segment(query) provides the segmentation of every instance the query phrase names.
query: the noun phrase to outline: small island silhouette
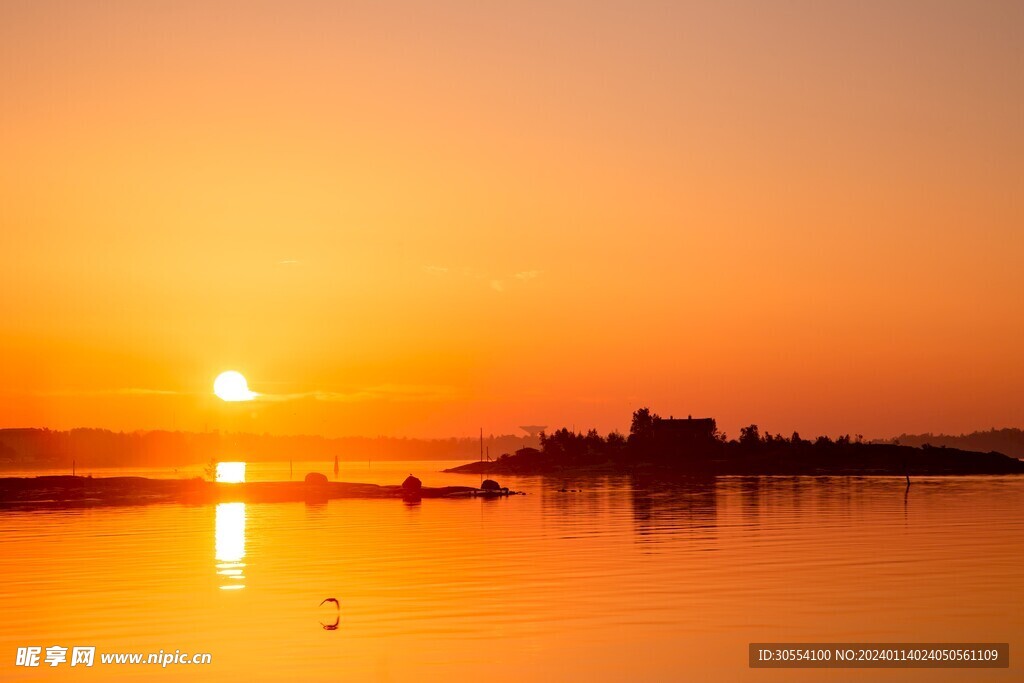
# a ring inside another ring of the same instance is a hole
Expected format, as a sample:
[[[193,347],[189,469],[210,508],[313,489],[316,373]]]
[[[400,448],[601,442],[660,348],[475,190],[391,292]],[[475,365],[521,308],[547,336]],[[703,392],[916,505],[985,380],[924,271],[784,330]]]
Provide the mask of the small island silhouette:
[[[926,446],[918,448],[889,443],[865,443],[861,437],[842,436],[834,440],[823,435],[809,441],[795,432],[789,437],[761,433],[756,423],[742,428],[738,439],[728,440],[712,418],[662,418],[645,407],[634,411],[629,436],[614,431],[603,438],[596,430],[581,433],[562,428],[549,434],[541,433],[540,449],[526,447],[492,461],[473,462],[445,471],[462,473],[540,475],[562,472],[646,472],[653,473],[680,472],[715,475],[894,475],[909,477],[913,475],[1024,474],[1024,461],[995,452],[980,453],[952,448]]]

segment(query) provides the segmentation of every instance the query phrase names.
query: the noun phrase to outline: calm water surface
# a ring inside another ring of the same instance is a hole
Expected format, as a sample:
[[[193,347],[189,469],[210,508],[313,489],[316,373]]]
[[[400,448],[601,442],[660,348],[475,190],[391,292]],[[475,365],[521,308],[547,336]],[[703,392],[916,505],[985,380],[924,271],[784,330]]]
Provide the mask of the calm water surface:
[[[44,512],[0,512],[0,680],[134,680],[185,677],[200,680],[437,680],[478,676],[501,680],[671,680],[783,681],[804,680],[1021,680],[1024,651],[1024,477],[918,478],[906,496],[903,481],[891,478],[724,478],[653,487],[622,478],[574,481],[535,478],[501,480],[529,495],[495,500],[426,500],[415,506],[395,500],[337,500],[323,505],[230,503],[214,506],[161,505]],[[748,670],[746,644],[752,641],[1010,641],[1011,670]],[[95,645],[98,652],[210,652],[214,663],[200,666],[14,667],[16,649],[28,645]],[[341,480],[395,483],[413,471],[428,485],[473,484],[480,478],[436,473],[449,463],[342,463]],[[248,480],[287,479],[288,464],[249,464]],[[336,631],[322,628],[335,620],[335,608],[317,606],[324,597],[338,597],[342,607]],[[296,479],[315,466],[295,463]],[[581,493],[558,493],[565,483]],[[134,473],[170,476],[170,470]]]

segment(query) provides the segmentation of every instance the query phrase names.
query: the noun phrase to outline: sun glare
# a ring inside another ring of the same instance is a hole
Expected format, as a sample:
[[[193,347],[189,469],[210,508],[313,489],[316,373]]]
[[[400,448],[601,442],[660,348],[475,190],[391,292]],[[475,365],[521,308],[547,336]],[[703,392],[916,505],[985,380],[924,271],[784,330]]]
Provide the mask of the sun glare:
[[[223,483],[245,483],[246,462],[218,462],[216,468],[216,481]]]
[[[225,401],[230,402],[248,401],[253,399],[257,395],[249,389],[245,378],[241,373],[232,370],[223,372],[215,379],[214,386],[214,392],[216,396]]]

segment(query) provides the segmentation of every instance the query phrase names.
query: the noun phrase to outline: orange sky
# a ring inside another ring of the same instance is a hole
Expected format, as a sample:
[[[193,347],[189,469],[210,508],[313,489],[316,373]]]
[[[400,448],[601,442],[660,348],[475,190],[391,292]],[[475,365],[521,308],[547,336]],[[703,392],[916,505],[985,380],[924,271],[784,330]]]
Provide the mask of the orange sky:
[[[1024,4],[1017,2],[685,2],[30,2],[0,3],[0,426],[237,429],[283,433],[442,435],[508,431],[528,423],[626,429],[630,410],[645,404],[659,412],[715,416],[730,435],[751,421],[773,431],[868,435],[1023,426],[1024,98]],[[264,400],[223,405],[209,394],[214,376],[228,367],[240,370]]]

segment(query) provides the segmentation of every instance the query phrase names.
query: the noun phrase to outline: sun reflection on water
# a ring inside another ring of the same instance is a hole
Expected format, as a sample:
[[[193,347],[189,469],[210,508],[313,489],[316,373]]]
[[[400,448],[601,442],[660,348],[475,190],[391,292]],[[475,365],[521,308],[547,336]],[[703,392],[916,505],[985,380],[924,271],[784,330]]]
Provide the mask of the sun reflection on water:
[[[244,570],[245,544],[246,512],[245,503],[221,503],[216,506],[215,521],[215,554],[217,574],[227,582],[220,587],[225,590],[236,590],[244,588]]]

